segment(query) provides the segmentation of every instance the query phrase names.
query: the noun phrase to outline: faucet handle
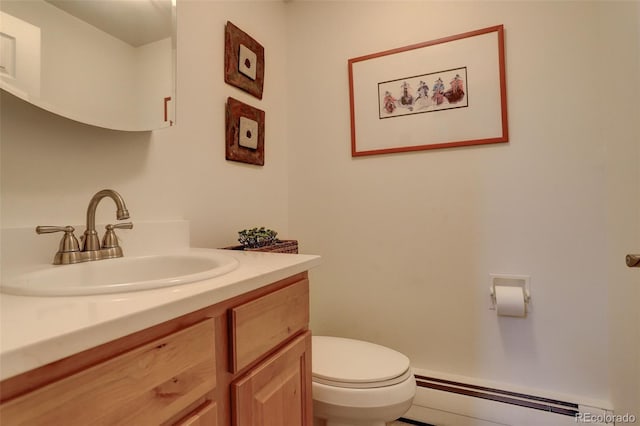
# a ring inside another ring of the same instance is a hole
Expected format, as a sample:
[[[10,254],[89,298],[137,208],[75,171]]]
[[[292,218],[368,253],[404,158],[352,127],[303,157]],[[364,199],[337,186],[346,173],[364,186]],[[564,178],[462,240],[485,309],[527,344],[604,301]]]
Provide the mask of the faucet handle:
[[[102,249],[114,248],[119,247],[118,239],[113,229],[133,229],[133,223],[129,222],[124,222],[126,223],[109,224],[105,227],[106,231],[103,238],[102,245]]]
[[[49,233],[62,232],[74,232],[75,230],[76,229],[71,226],[37,226],[36,229],[36,233],[41,234]]]
[[[64,232],[64,235],[60,242],[58,251],[54,258],[54,264],[61,264],[76,263],[80,261],[79,251],[80,253],[79,243],[74,234],[75,228],[71,226],[36,226],[36,233],[41,234],[60,232]]]
[[[133,227],[133,223],[131,222],[127,222],[123,223],[111,224],[106,225],[105,229],[109,230],[118,229],[132,229]]]
[[[62,239],[60,243],[59,252],[67,253],[68,252],[75,252],[79,251],[79,244],[77,239],[74,234],[75,228],[71,226],[36,226],[36,233],[41,234],[60,232],[64,232],[65,234]]]

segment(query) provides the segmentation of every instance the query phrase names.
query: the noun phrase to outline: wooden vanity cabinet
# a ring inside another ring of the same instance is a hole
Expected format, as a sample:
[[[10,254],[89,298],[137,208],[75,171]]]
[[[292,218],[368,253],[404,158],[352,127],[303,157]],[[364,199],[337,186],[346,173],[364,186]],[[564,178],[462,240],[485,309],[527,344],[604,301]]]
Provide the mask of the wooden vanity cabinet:
[[[0,422],[3,426],[26,425],[142,425],[217,426],[256,426],[261,425],[312,426],[311,371],[311,334],[308,329],[309,313],[309,282],[305,272],[166,322],[6,380],[0,383]]]

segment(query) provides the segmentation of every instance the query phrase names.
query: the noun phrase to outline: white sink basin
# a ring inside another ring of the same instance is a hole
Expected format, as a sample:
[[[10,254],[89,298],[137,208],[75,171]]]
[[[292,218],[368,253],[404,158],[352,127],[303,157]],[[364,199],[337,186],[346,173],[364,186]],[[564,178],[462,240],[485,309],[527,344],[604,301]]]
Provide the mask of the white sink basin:
[[[128,292],[174,286],[212,278],[233,271],[238,265],[238,261],[231,256],[212,251],[208,252],[131,257],[94,261],[70,265],[52,265],[44,269],[22,274],[12,279],[4,280],[0,288],[3,293],[30,296],[69,296],[102,294]]]

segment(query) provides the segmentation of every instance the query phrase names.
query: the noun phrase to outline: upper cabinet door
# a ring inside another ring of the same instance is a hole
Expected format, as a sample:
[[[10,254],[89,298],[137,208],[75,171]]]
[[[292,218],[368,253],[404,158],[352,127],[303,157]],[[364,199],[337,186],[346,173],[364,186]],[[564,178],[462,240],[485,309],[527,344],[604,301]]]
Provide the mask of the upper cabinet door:
[[[0,66],[0,88],[34,105],[51,112],[82,123],[110,129],[128,131],[148,131],[170,126],[174,121],[176,38],[176,0],[113,1],[105,0],[88,1],[78,0],[36,0],[24,1],[9,0],[0,2],[0,40],[2,51]]]

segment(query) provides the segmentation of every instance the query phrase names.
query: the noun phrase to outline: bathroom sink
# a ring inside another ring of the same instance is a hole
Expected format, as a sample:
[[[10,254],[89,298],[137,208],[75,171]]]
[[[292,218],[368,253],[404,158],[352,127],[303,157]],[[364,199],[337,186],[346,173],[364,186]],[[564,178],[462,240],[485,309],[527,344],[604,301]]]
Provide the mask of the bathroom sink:
[[[238,266],[238,261],[231,256],[213,251],[209,252],[204,251],[195,253],[156,255],[152,256],[126,257],[67,265],[50,265],[43,269],[22,274],[8,280],[3,280],[1,291],[8,294],[34,296],[74,296],[129,292],[181,285],[211,278],[231,272]]]

